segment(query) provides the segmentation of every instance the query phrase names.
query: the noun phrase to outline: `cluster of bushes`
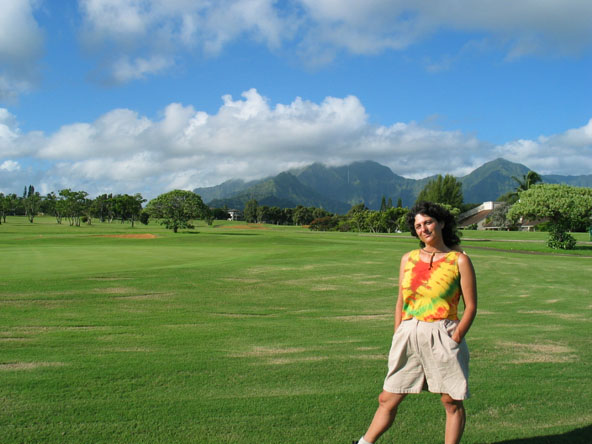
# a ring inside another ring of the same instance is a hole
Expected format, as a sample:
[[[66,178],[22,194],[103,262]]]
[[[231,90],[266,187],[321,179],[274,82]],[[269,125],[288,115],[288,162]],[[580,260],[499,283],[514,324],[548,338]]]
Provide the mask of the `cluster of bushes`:
[[[246,202],[244,213],[244,218],[246,222],[253,223],[268,223],[278,225],[309,225],[313,220],[325,217],[332,216],[332,213],[320,208],[312,207],[307,207],[300,205],[294,208],[282,208],[274,206],[259,205],[255,199]]]
[[[329,215],[314,219],[309,223],[309,229],[317,231],[339,231],[344,232],[355,231],[360,232],[383,233],[403,232],[408,230],[406,222],[407,208],[397,207],[375,211],[367,209],[363,204],[359,204],[352,207],[346,215]]]
[[[250,200],[245,204],[244,215],[245,221],[251,223],[268,223],[280,225],[295,225],[306,226],[315,231],[337,231],[346,232],[350,231],[380,233],[388,233],[408,231],[406,223],[407,208],[387,206],[383,205],[381,210],[375,211],[370,210],[362,203],[353,206],[346,215],[336,215],[321,208],[300,206],[293,208],[283,208],[258,205],[257,200]]]

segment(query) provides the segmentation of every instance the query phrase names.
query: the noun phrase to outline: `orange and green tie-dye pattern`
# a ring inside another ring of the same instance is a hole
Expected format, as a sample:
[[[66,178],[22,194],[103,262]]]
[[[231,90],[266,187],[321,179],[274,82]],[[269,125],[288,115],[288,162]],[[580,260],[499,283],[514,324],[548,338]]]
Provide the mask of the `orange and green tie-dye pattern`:
[[[430,269],[430,264],[420,260],[420,250],[413,250],[409,255],[404,270],[404,276],[402,282],[403,308],[402,319],[405,320],[414,317],[419,320],[429,322],[446,319],[458,320],[457,311],[461,293],[460,284],[460,275],[457,262],[460,252],[452,251],[439,260],[434,260]]]

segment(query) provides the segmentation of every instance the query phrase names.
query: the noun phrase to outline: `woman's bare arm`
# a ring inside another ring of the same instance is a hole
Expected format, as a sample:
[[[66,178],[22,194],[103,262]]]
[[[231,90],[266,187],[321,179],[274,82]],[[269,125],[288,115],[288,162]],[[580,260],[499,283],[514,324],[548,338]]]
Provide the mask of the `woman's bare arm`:
[[[405,253],[402,258],[400,265],[398,285],[398,295],[397,300],[394,317],[394,330],[396,331],[402,320],[403,300],[402,285],[404,274],[404,269],[408,259],[409,253]]]
[[[458,263],[460,274],[460,281],[462,294],[465,307],[464,310],[463,315],[452,337],[456,342],[460,342],[468,332],[475,317],[477,312],[477,290],[475,272],[472,264],[468,256],[464,254],[461,254],[458,259]]]

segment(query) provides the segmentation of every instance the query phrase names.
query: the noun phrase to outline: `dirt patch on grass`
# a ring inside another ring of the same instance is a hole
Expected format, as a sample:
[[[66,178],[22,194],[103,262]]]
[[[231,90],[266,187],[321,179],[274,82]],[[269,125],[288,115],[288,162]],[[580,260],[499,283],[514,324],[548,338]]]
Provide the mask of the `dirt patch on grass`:
[[[382,361],[387,359],[387,355],[379,354],[364,354],[360,355],[351,355],[347,358],[352,359],[357,359],[367,361],[367,360],[371,360]]]
[[[12,327],[13,331],[21,335],[36,335],[49,332],[62,331],[106,331],[111,329],[111,327],[103,326],[19,326],[17,327]]]
[[[547,343],[522,343],[506,341],[500,341],[496,344],[506,350],[511,350],[515,353],[516,358],[510,362],[515,364],[532,363],[557,363],[576,362],[578,358],[573,349],[561,344],[549,342]]]
[[[168,293],[153,293],[133,295],[118,296],[113,299],[121,300],[160,300],[165,299],[169,297],[174,296],[174,293],[170,292]]]
[[[267,357],[280,355],[284,354],[288,354],[301,353],[307,350],[303,348],[287,347],[275,347],[259,346],[255,346],[249,351],[232,355],[232,357]]]
[[[107,294],[127,294],[136,292],[137,290],[133,288],[123,287],[114,287],[110,288],[102,288],[96,289],[92,292]]]
[[[148,353],[153,352],[153,350],[148,348],[142,347],[110,347],[106,348],[103,348],[102,351],[105,352],[130,353]]]
[[[277,317],[277,315],[275,314],[271,314],[249,313],[212,313],[212,315],[221,317],[230,318],[242,319],[243,318],[264,317]]]
[[[101,235],[97,237],[118,238],[141,239],[152,239],[157,238],[157,236],[153,234],[148,233],[145,233],[141,234],[130,234],[108,235]]]
[[[268,230],[269,228],[265,226],[256,224],[254,225],[239,225],[225,226],[222,228],[231,229],[237,229],[258,230]]]
[[[317,357],[301,357],[279,358],[275,358],[267,359],[266,362],[267,364],[276,365],[282,365],[298,363],[309,362],[313,362],[327,360],[329,357],[325,357],[315,356]]]
[[[392,320],[393,316],[390,314],[378,314],[374,315],[361,315],[341,316],[337,316],[330,318],[325,319],[333,319],[348,322],[360,322],[372,320]]]
[[[321,292],[326,291],[335,291],[341,288],[335,285],[316,285],[311,288],[311,291],[317,291]]]
[[[250,278],[243,278],[233,277],[231,278],[224,278],[220,279],[223,281],[230,282],[236,282],[240,283],[253,284],[260,283],[261,281],[260,279]]]
[[[579,313],[559,313],[549,310],[527,310],[529,311],[523,310],[525,311],[519,311],[519,313],[524,314],[536,314],[549,316],[558,318],[564,320],[588,321],[590,319],[583,314]]]
[[[478,311],[479,316],[480,315],[492,315],[497,313],[491,311],[480,309]]]
[[[349,339],[345,340],[339,340],[327,341],[324,343],[329,344],[350,344],[362,342],[360,339]]]
[[[65,363],[57,362],[18,362],[16,363],[8,363],[0,364],[0,371],[9,371],[32,370],[44,367],[60,367],[66,365]]]

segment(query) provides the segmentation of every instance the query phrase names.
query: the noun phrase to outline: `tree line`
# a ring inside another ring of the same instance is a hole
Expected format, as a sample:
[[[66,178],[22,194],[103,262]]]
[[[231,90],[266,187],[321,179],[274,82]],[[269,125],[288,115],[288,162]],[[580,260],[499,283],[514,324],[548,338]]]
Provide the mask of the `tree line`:
[[[59,225],[65,220],[72,226],[78,226],[82,223],[91,224],[93,219],[110,223],[117,219],[123,223],[129,221],[133,227],[137,221],[147,224],[150,218],[156,219],[167,228],[176,232],[184,228],[193,228],[192,221],[200,219],[211,225],[214,220],[227,220],[229,216],[227,208],[209,208],[198,195],[190,191],[174,190],[160,195],[143,206],[146,201],[141,194],[102,194],[93,199],[84,191],[65,189],[42,196],[31,185],[25,187],[22,196],[0,194],[0,223],[6,222],[6,215],[25,215],[32,224],[38,214],[53,215]],[[521,178],[513,177],[517,184],[516,189],[498,198],[502,203],[489,216],[493,225],[502,229],[516,229],[524,218],[544,219],[544,225],[550,233],[547,244],[553,248],[571,249],[575,247],[575,240],[568,231],[585,231],[592,223],[592,189],[565,185],[543,184],[540,175],[530,171]],[[353,205],[346,215],[333,214],[321,208],[300,206],[294,208],[260,205],[254,198],[245,203],[244,218],[248,223],[264,223],[307,226],[312,230],[387,233],[409,231],[405,221],[408,209],[403,207],[399,198],[395,206],[383,196],[379,210],[369,210],[362,201]],[[479,204],[467,204],[463,203],[462,184],[452,175],[439,175],[427,183],[418,196],[417,201],[430,201],[443,205],[456,216]]]
[[[87,192],[68,189],[62,189],[57,193],[51,192],[44,196],[35,190],[34,185],[28,185],[21,196],[0,193],[0,223],[6,222],[6,215],[25,215],[31,224],[39,214],[54,216],[57,224],[61,224],[65,221],[72,226],[79,226],[83,223],[91,224],[93,219],[97,219],[101,222],[112,222],[117,219],[122,223],[129,221],[134,226],[135,222],[140,221],[147,222],[148,215],[143,213],[143,203],[147,201],[138,193],[134,195],[124,194],[102,194],[93,199],[89,198]]]
[[[539,223],[539,228],[549,232],[547,244],[552,249],[575,249],[576,239],[568,232],[581,232],[589,229],[592,235],[592,188],[555,184],[544,184],[540,175],[532,170],[520,178],[513,177],[517,185],[516,189],[501,196],[496,200],[503,203],[497,206],[489,216],[488,222],[499,229],[517,230],[526,219]],[[309,226],[313,230],[362,231],[380,233],[402,232],[410,230],[406,223],[407,208],[401,208],[400,202],[394,209],[383,197],[380,211],[371,211],[362,204],[354,205],[346,216],[334,215],[321,217],[310,221]],[[462,184],[450,175],[443,176],[439,175],[427,183],[418,196],[416,202],[429,201],[441,204],[455,216],[480,204],[467,204],[463,203]]]

